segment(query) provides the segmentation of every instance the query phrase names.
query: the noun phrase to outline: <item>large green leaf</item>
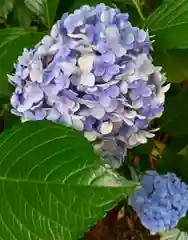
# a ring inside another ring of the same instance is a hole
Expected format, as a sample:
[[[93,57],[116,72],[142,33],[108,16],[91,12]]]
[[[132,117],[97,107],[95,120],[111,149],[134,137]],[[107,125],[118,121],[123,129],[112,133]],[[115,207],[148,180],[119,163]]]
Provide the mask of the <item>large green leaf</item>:
[[[146,25],[152,33],[156,34],[156,41],[162,46],[169,49],[174,48],[187,48],[188,46],[188,30],[187,32],[188,26],[188,1],[186,0],[167,0],[169,1],[164,1],[162,5],[157,8],[149,17],[146,22]]]
[[[164,232],[160,234],[161,238],[159,239],[164,240],[188,240],[188,236],[186,232],[182,232],[178,229],[177,228],[167,231]]]
[[[0,0],[0,17],[5,18],[7,18],[8,14],[12,11],[14,4],[14,0]]]
[[[8,82],[7,74],[13,71],[13,64],[17,61],[17,57],[22,54],[23,48],[27,48],[32,47],[41,39],[44,34],[45,33],[40,33],[35,31],[37,30],[33,28],[26,29],[20,28],[8,28],[4,29],[0,29],[0,93],[2,93],[8,95],[10,94],[10,85]]]
[[[26,7],[26,5],[23,0],[16,0],[15,6],[12,13],[13,17],[13,23],[17,25],[15,26],[29,27],[31,23],[32,19],[32,14],[30,10]]]
[[[53,23],[56,13],[57,8],[58,6],[59,0],[25,0],[26,6],[33,12],[39,16],[44,24],[50,29]]]
[[[1,195],[0,208],[0,239],[5,240],[9,239],[12,240],[74,240],[83,235],[85,231],[103,217],[108,209],[111,208],[120,200],[133,192],[138,185],[134,182],[130,182],[108,168],[100,164],[99,156],[94,153],[90,143],[76,131],[61,125],[44,121],[21,124],[11,129],[0,136],[0,191]]]
[[[160,120],[161,124],[161,131],[167,132],[168,133],[172,136],[175,135],[175,136],[179,135],[184,135],[188,133],[188,103],[187,105],[188,99],[188,92],[184,90],[183,90],[176,96],[175,96],[166,103],[165,108],[163,115]]]
[[[188,164],[188,158],[185,156],[177,154],[176,156],[173,152],[172,150],[167,147],[164,152],[163,155],[162,160],[161,158],[158,162],[157,160],[157,167],[156,165],[157,170],[161,173],[165,173],[170,172],[176,173],[176,175],[180,178],[187,184],[188,184],[188,176],[187,172]]]
[[[179,228],[177,229],[181,229],[180,230],[185,232],[188,233],[188,212],[185,217],[181,218],[179,222],[178,223],[177,227]],[[188,235],[187,234],[187,239],[180,239],[183,240],[187,240],[188,239]]]
[[[176,50],[178,49],[171,50],[167,50],[159,48],[156,47],[153,55],[155,63],[156,64],[163,67],[163,71],[167,74],[167,78],[169,82],[181,82],[188,78],[188,51],[184,49],[185,50]]]

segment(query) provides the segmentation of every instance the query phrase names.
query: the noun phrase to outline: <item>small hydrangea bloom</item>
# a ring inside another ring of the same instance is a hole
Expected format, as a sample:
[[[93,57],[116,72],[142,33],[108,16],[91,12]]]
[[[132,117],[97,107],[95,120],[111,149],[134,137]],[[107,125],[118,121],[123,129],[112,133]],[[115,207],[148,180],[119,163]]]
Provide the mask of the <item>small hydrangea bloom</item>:
[[[35,48],[29,50],[25,49],[15,65],[15,73],[9,77],[9,81],[16,87],[11,99],[12,113],[22,117],[22,121],[33,120],[41,120],[45,119],[65,123],[82,132],[89,141],[102,140],[101,148],[105,151],[105,155],[116,157],[121,160],[127,148],[131,148],[141,143],[146,143],[148,138],[154,137],[154,132],[148,128],[150,120],[162,116],[165,94],[170,85],[163,86],[166,80],[164,75],[160,72],[162,68],[153,66],[151,57],[149,53],[151,49],[151,42],[147,31],[132,26],[128,19],[128,14],[121,13],[119,9],[110,8],[102,3],[94,7],[85,5],[70,14],[66,14],[53,26],[49,36],[45,36]],[[113,150],[108,147],[113,145]]]
[[[153,234],[176,227],[177,224],[180,219],[185,216],[188,209],[188,186],[184,183],[173,173],[169,173],[165,175],[160,175],[155,171],[147,171],[147,175],[144,176],[141,181],[142,188],[138,190],[134,193],[130,199],[131,204],[134,209],[137,213],[143,225]]]

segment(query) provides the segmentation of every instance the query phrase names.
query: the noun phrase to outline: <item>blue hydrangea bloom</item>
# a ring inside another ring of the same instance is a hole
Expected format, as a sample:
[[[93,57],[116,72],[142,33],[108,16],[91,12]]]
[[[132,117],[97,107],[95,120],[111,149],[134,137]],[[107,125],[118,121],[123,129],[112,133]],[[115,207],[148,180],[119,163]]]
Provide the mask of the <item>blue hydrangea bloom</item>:
[[[155,171],[147,171],[147,175],[144,176],[141,181],[142,188],[135,192],[130,199],[131,204],[134,209],[137,213],[141,220],[142,224],[154,234],[158,232],[171,229],[175,227],[180,219],[185,216],[188,209],[188,186],[184,183],[173,173],[169,173],[165,175],[160,175]]]
[[[165,96],[165,92],[169,89],[169,85],[163,86],[166,80],[159,67],[155,67],[152,63],[152,59],[149,53],[152,47],[148,32],[132,26],[128,19],[128,14],[120,13],[119,9],[110,8],[102,3],[94,7],[85,5],[70,14],[65,14],[52,28],[50,35],[44,37],[34,48],[29,50],[25,49],[15,65],[15,72],[9,77],[9,81],[16,87],[11,99],[12,113],[21,116],[22,121],[33,120],[41,120],[45,119],[65,123],[82,132],[89,141],[101,140],[101,148],[107,155],[121,159],[125,153],[127,148],[131,148],[141,143],[146,143],[147,139],[154,136],[153,130],[147,128],[151,120],[162,115]]]

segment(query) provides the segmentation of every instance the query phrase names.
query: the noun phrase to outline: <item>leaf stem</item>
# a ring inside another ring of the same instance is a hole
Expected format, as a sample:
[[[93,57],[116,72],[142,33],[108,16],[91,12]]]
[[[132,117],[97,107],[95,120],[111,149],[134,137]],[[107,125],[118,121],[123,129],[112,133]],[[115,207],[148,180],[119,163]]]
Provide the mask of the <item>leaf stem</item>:
[[[145,18],[140,7],[138,2],[136,2],[140,0],[132,0],[135,6],[140,17],[144,22],[145,20]]]

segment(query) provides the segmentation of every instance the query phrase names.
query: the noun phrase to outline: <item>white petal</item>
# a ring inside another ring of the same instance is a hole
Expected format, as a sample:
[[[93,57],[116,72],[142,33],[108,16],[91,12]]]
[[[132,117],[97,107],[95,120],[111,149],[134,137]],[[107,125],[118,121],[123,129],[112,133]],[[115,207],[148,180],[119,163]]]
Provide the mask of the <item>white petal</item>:
[[[137,135],[138,142],[143,143],[141,144],[147,143],[147,139],[145,134],[143,132],[139,132]]]
[[[53,25],[50,33],[53,38],[56,38],[59,33],[60,29],[59,31],[60,27],[60,21],[59,21],[54,25]]]
[[[76,102],[75,103],[75,104],[73,108],[72,107],[72,112],[75,112],[79,110],[80,106],[80,104]]]
[[[37,82],[41,83],[43,80],[43,73],[41,69],[35,64],[32,64],[31,68],[32,66],[30,73],[30,77],[31,81],[36,82]]]
[[[60,43],[55,43],[57,44],[54,44],[49,48],[48,53],[51,54],[55,54],[58,50],[60,47]]]
[[[136,109],[138,109],[142,107],[143,106],[143,102],[140,98],[140,100],[132,102],[132,107]]]
[[[97,87],[103,87],[101,88],[105,89],[109,88],[109,86],[117,84],[119,81],[120,80],[111,80],[107,83],[101,84],[96,84]]]
[[[123,81],[120,86],[120,89],[121,93],[126,94],[128,90],[128,84],[124,81]]]
[[[95,56],[92,54],[89,54],[85,55],[79,58],[78,60],[78,64],[80,68],[83,72],[90,72],[92,70],[94,58]]]
[[[103,149],[106,150],[115,151],[117,148],[117,142],[113,137],[112,139],[110,138],[108,139],[104,139],[103,142]]]
[[[78,99],[79,103],[82,104],[86,105],[88,108],[92,108],[96,107],[97,103],[94,101],[82,99]],[[88,111],[88,110],[87,109],[87,111]]]
[[[152,138],[155,137],[155,134],[151,133],[152,132],[143,131],[141,132],[145,134],[144,135],[148,138]]]
[[[126,118],[131,119],[135,118],[137,116],[137,112],[133,110],[134,111],[126,111],[124,115]]]
[[[88,87],[87,90],[88,93],[92,93],[97,91],[98,88],[96,87]]]
[[[69,34],[71,33],[67,34],[69,37],[77,39],[82,39],[89,43],[88,38],[85,34]]]
[[[97,119],[102,119],[100,118],[104,117],[105,113],[105,111],[103,107],[99,106],[96,107],[91,109],[90,112],[91,110],[91,115]]]
[[[137,144],[138,142],[136,134],[134,134],[130,136],[128,140],[128,144],[131,146],[133,146]]]
[[[112,131],[113,127],[113,126],[112,122],[105,122],[101,124],[100,128],[100,132],[103,134],[108,134]]]
[[[150,133],[155,132],[160,130],[160,128],[156,128],[149,131],[152,132]]]
[[[92,132],[85,132],[84,135],[90,142],[91,140],[91,142],[96,140],[99,135],[100,137],[100,134],[95,131],[90,131]]]
[[[113,122],[113,131],[119,131],[119,129],[122,125],[122,121],[121,121],[117,120],[119,121]]]
[[[137,114],[137,117],[140,119],[146,119],[146,117],[139,114]]]
[[[90,87],[94,86],[95,82],[95,76],[91,73],[87,72],[83,72],[80,79],[80,84],[81,84],[85,86],[90,86]]]
[[[89,53],[93,52],[93,49],[90,47],[79,46],[75,48],[77,49],[76,50],[82,53],[82,54]]]
[[[129,126],[133,126],[134,123],[130,120],[128,118],[124,118],[124,122]]]
[[[154,69],[154,67],[150,60],[149,59],[145,59],[145,60],[141,66],[139,70],[143,73],[149,74],[148,75],[153,73]]]
[[[170,85],[172,84],[167,84],[167,85],[162,87],[162,91],[163,93],[167,92],[170,88]]]
[[[163,104],[165,101],[165,94],[162,92],[161,92],[156,96],[155,100],[161,104]]]
[[[82,117],[76,116],[72,116],[72,124],[73,128],[74,128],[79,131],[82,131],[84,129],[84,125],[82,119],[81,121]]]
[[[61,121],[62,121],[69,126],[71,126],[72,122],[71,120],[71,116],[68,114],[64,113],[61,119]]]
[[[72,74],[77,72],[78,70],[78,69],[73,63],[67,62],[64,62],[60,63],[60,65],[65,74],[65,75],[70,76]]]
[[[80,82],[80,77],[79,77],[75,75],[74,75],[70,77],[70,80],[73,85],[78,86]]]
[[[41,41],[41,43],[45,45],[45,47],[49,48],[53,43],[54,41],[52,37],[47,35],[46,36],[45,35]]]

